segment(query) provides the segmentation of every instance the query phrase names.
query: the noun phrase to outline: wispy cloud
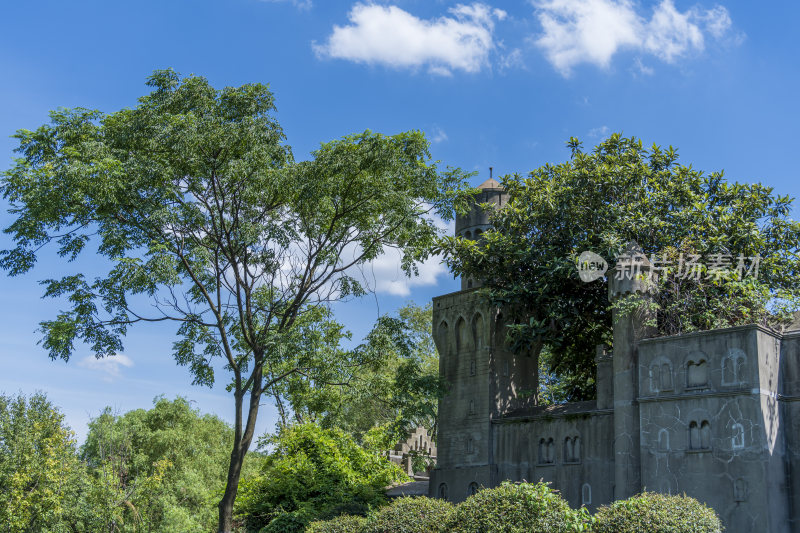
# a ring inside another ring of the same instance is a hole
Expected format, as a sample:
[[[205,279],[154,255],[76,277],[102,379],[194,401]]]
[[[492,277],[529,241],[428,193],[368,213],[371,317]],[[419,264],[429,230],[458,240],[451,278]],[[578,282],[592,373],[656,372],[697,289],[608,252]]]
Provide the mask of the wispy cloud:
[[[300,10],[309,10],[312,8],[313,4],[312,0],[261,0],[262,2],[271,3],[290,3],[295,7]]]
[[[729,33],[732,23],[728,10],[720,5],[708,10],[695,7],[683,12],[677,10],[672,0],[661,0],[654,8],[649,18],[639,12],[637,5],[630,0],[532,0],[543,32],[532,40],[543,52],[548,61],[564,76],[569,76],[576,64],[587,63],[605,68],[609,66],[613,57],[618,51],[627,49],[654,56],[665,63],[674,63],[688,54],[704,50],[706,37],[721,39]]]
[[[429,133],[430,142],[436,144],[448,140],[448,136],[444,130],[438,126],[434,126]]]
[[[121,377],[121,371],[122,367],[131,368],[134,363],[130,358],[123,354],[118,354],[113,356],[109,356],[102,358],[96,358],[92,355],[86,356],[77,362],[79,366],[95,371],[101,374],[101,380],[109,382],[117,378]]]
[[[604,125],[603,126],[597,127],[590,130],[587,135],[591,138],[598,138],[605,137],[609,134],[610,130],[608,126]]]
[[[475,74],[488,65],[490,52],[496,47],[493,35],[495,21],[506,18],[506,12],[478,3],[467,5],[460,4],[448,10],[449,15],[429,20],[421,19],[398,7],[358,3],[349,11],[349,25],[335,27],[324,44],[312,44],[318,57],[342,59],[368,64],[377,64],[400,69],[415,69],[427,67],[428,72],[437,75],[448,76],[457,70]]]

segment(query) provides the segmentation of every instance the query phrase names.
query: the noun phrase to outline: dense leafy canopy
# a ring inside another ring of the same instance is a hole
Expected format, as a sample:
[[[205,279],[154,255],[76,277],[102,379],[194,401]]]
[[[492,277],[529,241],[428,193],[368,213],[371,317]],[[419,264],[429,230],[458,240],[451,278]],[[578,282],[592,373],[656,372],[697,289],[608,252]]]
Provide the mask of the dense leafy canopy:
[[[66,531],[66,524],[76,519],[73,506],[83,485],[82,466],[78,461],[73,434],[64,423],[63,416],[46,398],[43,394],[37,393],[28,398],[21,396],[11,397],[0,394],[0,528],[4,531]]]
[[[88,463],[98,483],[110,489],[104,494],[106,501],[99,509],[110,509],[121,515],[117,521],[136,519],[150,530],[163,531],[211,531],[215,525],[214,505],[225,487],[226,465],[233,437],[231,426],[214,416],[201,414],[181,397],[171,401],[158,397],[150,410],[139,409],[116,416],[108,408],[90,422],[86,441],[81,449],[82,458]]]
[[[274,115],[274,96],[264,84],[250,84],[216,90],[201,76],[180,77],[172,70],[156,71],[147,82],[153,92],[140,98],[138,106],[108,114],[82,108],[53,111],[50,124],[17,133],[19,159],[5,174],[0,189],[16,218],[8,229],[17,246],[2,253],[0,265],[14,276],[31,270],[42,247],[53,242],[66,261],[88,249],[109,260],[110,270],[92,280],[79,272],[43,282],[46,296],[66,298],[70,308],[41,323],[43,344],[52,358],[69,359],[78,340],[88,344],[98,357],[112,356],[123,349],[122,338],[133,323],[170,320],[178,326],[173,351],[176,362],[189,368],[197,384],[211,385],[221,362],[230,375],[236,415],[227,487],[220,505],[220,530],[230,531],[232,508],[243,459],[252,441],[260,398],[289,375],[303,375],[316,382],[325,382],[327,367],[352,364],[346,351],[309,345],[306,331],[335,329],[324,307],[333,300],[365,294],[354,268],[379,257],[388,246],[402,251],[402,269],[413,274],[416,262],[429,254],[438,230],[428,215],[436,212],[447,219],[460,199],[465,177],[459,170],[441,172],[431,160],[423,133],[414,131],[387,136],[366,131],[320,145],[308,161],[295,162]]]
[[[502,183],[509,195],[509,202],[491,217],[495,230],[484,233],[481,244],[455,237],[444,239],[442,245],[453,272],[486,280],[491,300],[521,319],[511,330],[517,349],[536,352],[548,346],[552,371],[568,383],[567,399],[581,399],[592,395],[595,345],[610,343],[610,307],[606,283],[601,280],[587,283],[580,280],[575,261],[584,250],[599,254],[614,268],[615,259],[634,241],[646,255],[678,265],[681,257],[701,256],[707,264],[714,254],[732,255],[735,268],[738,256],[761,257],[758,276],[736,276],[733,267],[714,277],[705,269],[699,279],[674,275],[661,276],[655,291],[658,314],[657,325],[661,334],[676,334],[694,330],[757,322],[779,327],[788,314],[774,312],[773,304],[784,304],[782,312],[796,307],[800,286],[800,223],[789,219],[793,201],[762,184],[727,183],[719,171],[708,175],[679,163],[676,149],[645,148],[640,140],[615,134],[587,153],[575,138],[568,141],[573,155],[564,163],[539,167],[524,177],[518,174],[503,177]]]
[[[248,530],[257,531],[263,527],[269,527],[269,531],[301,531],[312,520],[331,518],[343,513],[365,514],[369,508],[380,505],[385,501],[384,488],[394,482],[408,479],[398,466],[388,460],[381,450],[369,450],[359,445],[352,437],[337,429],[324,429],[313,423],[284,426],[277,435],[268,438],[262,444],[272,448],[263,460],[258,474],[242,480],[241,496],[236,510],[243,516]]]

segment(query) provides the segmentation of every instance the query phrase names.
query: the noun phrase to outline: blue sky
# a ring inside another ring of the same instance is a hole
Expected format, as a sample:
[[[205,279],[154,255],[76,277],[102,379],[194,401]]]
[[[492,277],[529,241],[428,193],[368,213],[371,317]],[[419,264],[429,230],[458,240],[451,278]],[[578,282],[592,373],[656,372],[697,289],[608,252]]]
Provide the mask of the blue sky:
[[[545,163],[563,161],[568,155],[563,142],[576,135],[589,147],[613,131],[640,137],[647,143],[677,146],[683,162],[708,172],[724,169],[729,180],[767,183],[783,194],[798,195],[797,164],[800,69],[800,36],[795,28],[800,8],[797,2],[708,1],[548,0],[475,3],[411,0],[365,2],[306,0],[181,0],[141,2],[13,2],[0,7],[0,168],[10,167],[16,128],[34,128],[47,120],[48,109],[81,105],[110,112],[130,105],[147,90],[143,81],[154,69],[171,67],[184,74],[203,74],[217,87],[254,82],[268,82],[276,95],[279,119],[299,160],[321,142],[367,129],[387,133],[421,128],[432,140],[432,155],[443,163],[479,172],[475,184],[485,179],[491,165],[496,175],[530,170]],[[155,395],[185,395],[201,409],[231,420],[233,404],[221,386],[212,389],[192,387],[187,369],[175,366],[169,352],[175,328],[163,326],[133,328],[121,357],[98,363],[82,348],[69,363],[51,362],[37,342],[36,325],[59,310],[59,302],[41,300],[37,280],[68,272],[95,272],[103,266],[90,257],[66,265],[47,255],[33,272],[15,279],[0,277],[4,304],[0,310],[0,392],[45,390],[82,439],[88,419],[107,404],[122,412],[150,405]],[[419,280],[404,280],[397,272],[395,258],[385,257],[372,268],[377,295],[337,307],[338,315],[358,337],[365,333],[379,313],[389,312],[411,299],[422,304],[435,295],[457,290],[456,281],[435,261],[423,266]],[[258,430],[268,430],[274,425],[274,409],[264,406]],[[3,228],[12,220],[3,203],[0,218]],[[12,243],[2,235],[0,249]]]

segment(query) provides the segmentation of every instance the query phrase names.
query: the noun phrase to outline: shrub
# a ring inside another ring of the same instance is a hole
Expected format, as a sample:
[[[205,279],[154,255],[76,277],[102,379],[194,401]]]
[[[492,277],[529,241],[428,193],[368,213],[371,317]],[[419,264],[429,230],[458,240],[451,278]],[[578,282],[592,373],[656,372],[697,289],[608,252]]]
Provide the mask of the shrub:
[[[306,528],[306,522],[300,514],[296,512],[284,513],[278,514],[264,527],[259,530],[259,533],[302,533]]]
[[[631,533],[645,531],[652,533],[720,533],[723,529],[720,521],[713,509],[686,495],[676,496],[645,492],[625,500],[617,501],[608,506],[601,507],[595,515],[594,532],[599,533]]]
[[[317,521],[310,523],[305,533],[362,533],[366,519],[362,516],[342,515],[333,519],[324,521]]]
[[[553,533],[587,531],[590,518],[585,510],[573,510],[563,498],[544,483],[523,483],[517,484],[505,482],[498,487],[481,490],[457,506],[451,531],[462,533],[518,533]]]
[[[337,429],[325,429],[310,423],[283,428],[280,433],[268,441],[274,448],[261,460],[258,475],[245,477],[240,484],[240,496],[237,502],[237,515],[243,518],[247,530],[258,531],[277,519],[283,517],[269,531],[281,531],[281,526],[288,532],[298,524],[304,526],[314,520],[325,520],[343,514],[365,514],[367,510],[385,503],[384,487],[396,481],[408,479],[400,468],[385,457],[362,447],[350,436]]]
[[[454,506],[445,500],[422,497],[413,498],[409,497],[403,497],[395,500],[389,505],[372,512],[367,518],[361,533],[425,533],[448,532],[452,530],[452,521],[454,514]]]

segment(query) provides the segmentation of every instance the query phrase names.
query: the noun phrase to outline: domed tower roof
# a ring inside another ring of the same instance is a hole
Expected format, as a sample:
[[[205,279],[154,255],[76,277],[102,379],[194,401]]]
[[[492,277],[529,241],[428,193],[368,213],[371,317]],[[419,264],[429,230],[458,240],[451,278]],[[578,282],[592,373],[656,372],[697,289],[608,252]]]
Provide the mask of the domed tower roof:
[[[492,189],[498,189],[502,190],[502,187],[500,183],[491,177],[478,186],[478,188],[483,190]]]

